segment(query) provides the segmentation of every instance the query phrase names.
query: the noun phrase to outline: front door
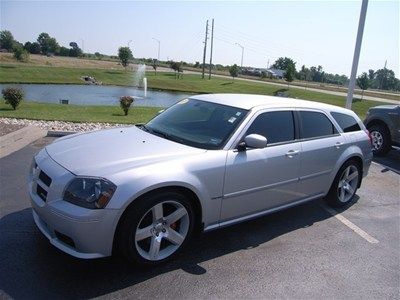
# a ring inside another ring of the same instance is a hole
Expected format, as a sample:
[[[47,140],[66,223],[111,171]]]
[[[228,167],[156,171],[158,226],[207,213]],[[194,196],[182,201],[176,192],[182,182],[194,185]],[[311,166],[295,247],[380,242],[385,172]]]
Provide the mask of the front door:
[[[268,144],[266,148],[258,149],[250,149],[240,152],[232,149],[228,151],[221,214],[221,222],[259,212],[295,201],[298,197],[298,182],[300,162],[301,144],[296,139],[295,125],[293,112],[289,110],[284,111],[266,112],[258,114],[247,130],[245,135],[256,133],[267,137]]]

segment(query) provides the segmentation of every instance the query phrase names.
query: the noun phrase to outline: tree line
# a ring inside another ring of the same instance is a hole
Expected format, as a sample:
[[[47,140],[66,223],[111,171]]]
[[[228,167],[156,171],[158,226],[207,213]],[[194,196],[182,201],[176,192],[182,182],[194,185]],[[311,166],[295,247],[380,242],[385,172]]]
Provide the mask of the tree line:
[[[2,30],[4,31],[0,31],[0,49],[2,49],[9,52],[13,52],[16,59],[21,61],[25,61],[29,58],[29,54],[57,55],[62,56],[79,57],[83,55],[83,52],[76,42],[70,42],[70,48],[60,46],[56,39],[48,34],[44,32],[39,34],[36,41],[29,41],[24,44],[20,43],[19,41],[15,40],[11,32],[7,30]]]
[[[296,69],[296,63],[293,59],[286,57],[281,57],[276,60],[272,66],[274,68],[285,70],[285,79],[290,82],[294,79],[322,83],[334,84],[342,86],[347,86],[349,81],[348,77],[344,75],[326,73],[320,65],[307,68],[304,64],[298,72]],[[387,68],[375,70],[369,69],[368,73],[364,72],[359,76],[357,78],[357,86],[364,91],[369,88],[384,90],[391,90],[400,91],[400,80],[395,77],[394,71]],[[287,77],[291,77],[292,80],[287,80]]]

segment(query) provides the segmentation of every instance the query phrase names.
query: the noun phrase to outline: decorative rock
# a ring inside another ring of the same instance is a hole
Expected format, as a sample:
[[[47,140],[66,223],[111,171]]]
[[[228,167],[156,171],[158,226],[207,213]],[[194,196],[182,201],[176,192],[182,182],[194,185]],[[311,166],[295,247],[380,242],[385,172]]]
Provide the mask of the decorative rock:
[[[0,118],[0,122],[5,124],[18,125],[23,126],[34,125],[42,129],[56,131],[66,131],[83,132],[109,128],[125,126],[129,126],[129,124],[100,123],[93,123],[87,122],[83,123],[79,123],[60,121],[31,120],[27,119],[4,118]]]

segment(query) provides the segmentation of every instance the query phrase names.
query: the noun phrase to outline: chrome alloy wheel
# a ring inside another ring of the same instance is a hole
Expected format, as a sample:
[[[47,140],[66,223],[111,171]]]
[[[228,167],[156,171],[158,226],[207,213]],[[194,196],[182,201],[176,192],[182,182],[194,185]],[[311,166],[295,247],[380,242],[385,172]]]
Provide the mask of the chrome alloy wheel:
[[[172,200],[168,200],[157,204],[147,211],[139,222],[135,234],[135,247],[139,254],[145,259],[153,261],[163,260],[173,254],[181,245],[184,241],[188,232],[190,223],[188,211],[186,209],[181,203]]]
[[[382,132],[377,131],[373,131],[370,133],[372,140],[372,145],[374,150],[378,150],[382,148],[383,142],[383,137],[381,133]]]
[[[359,172],[357,167],[353,165],[349,165],[343,172],[339,181],[337,191],[339,200],[344,203],[348,202],[353,196],[354,195],[357,188],[359,176]]]

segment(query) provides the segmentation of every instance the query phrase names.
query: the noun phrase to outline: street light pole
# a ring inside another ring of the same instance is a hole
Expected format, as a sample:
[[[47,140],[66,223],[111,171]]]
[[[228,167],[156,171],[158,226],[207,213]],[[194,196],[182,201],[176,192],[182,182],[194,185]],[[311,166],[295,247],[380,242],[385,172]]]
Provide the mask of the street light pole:
[[[157,59],[159,62],[160,58],[160,40],[157,39],[153,37],[152,39],[156,41],[158,44],[158,57]]]
[[[241,62],[241,69],[243,66],[243,60],[244,48],[241,44],[237,43],[234,44],[238,46],[242,49]]]
[[[368,0],[362,0],[362,3],[360,15],[357,35],[356,42],[353,59],[351,74],[348,88],[348,92],[346,102],[346,107],[347,109],[351,109],[352,104],[353,96],[356,80],[356,76],[357,72],[360,53],[363,34],[365,22],[366,15],[368,4]]]

